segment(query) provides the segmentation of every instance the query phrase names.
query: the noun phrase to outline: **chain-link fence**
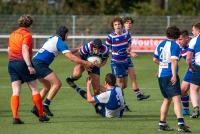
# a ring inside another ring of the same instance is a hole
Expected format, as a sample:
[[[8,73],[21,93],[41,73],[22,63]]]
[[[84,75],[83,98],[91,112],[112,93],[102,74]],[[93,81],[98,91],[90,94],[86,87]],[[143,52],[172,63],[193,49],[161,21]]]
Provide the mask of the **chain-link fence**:
[[[62,25],[66,26],[69,30],[69,36],[106,36],[112,32],[113,30],[110,25],[110,20],[115,16],[104,15],[106,16],[84,16],[74,15],[70,16],[66,15],[33,15],[34,21],[31,31],[30,31],[32,35],[54,35],[56,30],[58,26]],[[188,30],[192,37],[192,24],[200,20],[200,16],[131,16],[135,21],[131,31],[132,36],[165,36],[165,31],[168,26],[175,25],[180,28],[184,28]],[[0,15],[1,20],[0,23],[0,35],[8,35],[15,30],[18,29],[18,25],[17,21],[21,15]],[[70,47],[75,46],[77,47],[84,44],[89,41],[94,39],[89,38],[75,39],[71,38],[65,43]],[[36,48],[40,48],[43,43],[47,38],[40,39],[36,38],[38,39],[33,39],[34,44],[36,44]],[[0,48],[7,48],[8,38],[0,38]],[[105,38],[101,40],[105,43]],[[123,18],[126,16],[119,16]]]

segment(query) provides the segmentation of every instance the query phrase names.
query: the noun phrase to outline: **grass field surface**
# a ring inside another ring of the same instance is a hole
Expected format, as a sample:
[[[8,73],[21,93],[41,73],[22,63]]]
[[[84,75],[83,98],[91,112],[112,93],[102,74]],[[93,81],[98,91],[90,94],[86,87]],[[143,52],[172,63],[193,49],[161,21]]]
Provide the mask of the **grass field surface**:
[[[150,98],[146,100],[138,101],[130,83],[130,77],[128,83],[128,87],[124,90],[125,94],[125,100],[132,112],[124,112],[124,116],[121,118],[103,118],[96,114],[93,106],[84,99],[64,81],[66,77],[72,75],[73,70],[75,63],[71,62],[63,55],[56,57],[50,67],[59,77],[63,84],[61,88],[51,103],[50,109],[54,115],[49,122],[39,122],[38,118],[30,112],[34,105],[32,101],[32,96],[27,84],[23,84],[20,97],[19,118],[26,123],[22,125],[16,125],[12,124],[12,119],[13,117],[10,104],[10,99],[12,95],[12,90],[7,67],[8,63],[8,55],[5,53],[1,53],[0,56],[1,61],[0,64],[0,133],[3,134],[64,134],[68,133],[73,134],[87,134],[91,133],[102,134],[145,134],[168,133],[182,133],[177,131],[177,120],[173,110],[173,101],[171,104],[167,118],[167,124],[176,131],[171,132],[158,132],[157,128],[158,126],[160,114],[160,108],[163,101],[163,96],[162,96],[159,88],[157,78],[154,77],[158,70],[158,65],[152,62],[153,54],[139,54],[138,58],[132,60],[134,64],[137,77],[137,80],[141,93],[150,94]],[[200,119],[192,119],[188,116],[184,116],[185,124],[189,126],[192,133],[200,133]],[[104,79],[106,74],[111,72],[110,61],[110,57],[107,64],[101,68],[101,84],[104,85]],[[179,64],[179,74],[181,82],[187,70],[187,66],[184,59],[182,59]],[[82,89],[86,90],[86,77],[88,76],[87,72],[84,72],[81,78],[76,82],[77,86],[82,87]],[[190,101],[190,111],[193,112],[192,105]],[[38,81],[40,91],[42,88],[41,84]]]

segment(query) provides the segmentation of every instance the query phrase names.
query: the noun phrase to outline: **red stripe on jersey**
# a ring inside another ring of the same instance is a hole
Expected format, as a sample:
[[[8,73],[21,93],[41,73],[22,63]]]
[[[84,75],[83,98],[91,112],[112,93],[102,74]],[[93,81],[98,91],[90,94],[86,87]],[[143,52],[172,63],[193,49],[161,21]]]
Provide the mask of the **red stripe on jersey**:
[[[123,59],[113,59],[112,57],[113,60],[118,61],[123,61],[127,59],[127,57]]]
[[[106,41],[110,44],[112,43],[106,39]]]
[[[113,51],[110,52],[114,53],[118,53],[118,51],[111,50]]]
[[[187,53],[188,50],[187,50],[183,52],[181,52],[181,55]]]
[[[113,43],[114,45],[123,43],[129,41],[127,40],[123,40],[125,41],[121,41],[119,42]]]

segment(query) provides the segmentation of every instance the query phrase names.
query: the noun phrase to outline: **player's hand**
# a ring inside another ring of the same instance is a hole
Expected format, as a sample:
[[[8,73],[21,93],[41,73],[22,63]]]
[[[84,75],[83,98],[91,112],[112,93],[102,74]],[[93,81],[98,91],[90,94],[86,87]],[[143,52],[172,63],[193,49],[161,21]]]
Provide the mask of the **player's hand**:
[[[30,73],[31,74],[35,74],[36,72],[34,68],[32,67],[28,67],[28,69]]]
[[[91,85],[92,79],[93,78],[87,77],[86,83],[89,87]]]
[[[92,69],[89,67],[85,65],[82,65],[85,70],[91,72],[92,72]]]
[[[193,73],[194,70],[194,66],[192,66],[192,67],[188,69]]]
[[[86,66],[89,67],[93,68],[95,66],[90,62],[86,61]]]
[[[158,78],[158,74],[160,73],[156,73],[156,78]]]
[[[176,76],[172,76],[171,81],[173,86],[174,84],[175,86],[176,80]]]
[[[96,59],[93,63],[93,65],[99,68],[101,68],[102,67],[101,62],[102,61],[97,62]]]
[[[131,49],[131,47],[127,47],[129,48],[126,48],[127,53],[130,53]]]
[[[133,58],[137,58],[138,56],[136,53],[132,52],[130,52],[130,53]]]

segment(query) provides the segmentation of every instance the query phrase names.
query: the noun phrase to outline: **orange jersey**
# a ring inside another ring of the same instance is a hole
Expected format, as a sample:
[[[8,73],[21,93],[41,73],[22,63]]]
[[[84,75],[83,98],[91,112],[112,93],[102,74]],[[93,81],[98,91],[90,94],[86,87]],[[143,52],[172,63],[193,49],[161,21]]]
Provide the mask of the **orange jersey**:
[[[31,60],[32,58],[32,50],[33,46],[32,39],[32,35],[24,28],[19,28],[19,29],[13,32],[10,36],[8,46],[10,47],[9,56],[9,61],[22,60],[24,60],[22,53],[22,45],[25,44],[29,46],[29,55]]]

